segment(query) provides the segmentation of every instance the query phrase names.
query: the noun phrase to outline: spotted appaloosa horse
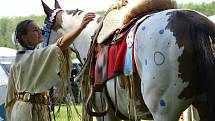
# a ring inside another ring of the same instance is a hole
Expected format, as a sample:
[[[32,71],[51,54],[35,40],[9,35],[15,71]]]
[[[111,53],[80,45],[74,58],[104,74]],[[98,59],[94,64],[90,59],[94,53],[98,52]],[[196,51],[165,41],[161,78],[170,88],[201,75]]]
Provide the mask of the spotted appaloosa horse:
[[[167,10],[152,14],[149,18],[142,22],[138,28],[135,36],[134,47],[135,60],[138,73],[141,81],[135,79],[134,92],[136,97],[135,100],[135,108],[137,119],[147,119],[149,112],[151,113],[155,121],[174,121],[178,120],[180,115],[190,104],[194,104],[199,111],[201,119],[202,120],[214,121],[215,107],[215,59],[212,52],[211,44],[215,42],[214,38],[215,34],[215,25],[204,16],[194,11],[188,10],[183,10],[173,9],[171,10]],[[107,93],[110,98],[112,104],[117,104],[117,111],[125,117],[129,118],[128,107],[129,101],[126,88],[123,88],[120,83],[125,82],[119,77],[114,78],[106,82]],[[73,28],[80,23],[85,12],[79,10],[73,11],[63,11],[58,12],[56,21],[53,27],[56,32],[61,35]],[[82,61],[87,57],[87,53],[90,46],[90,36],[93,35],[97,25],[96,21],[92,21],[71,46],[71,47],[76,49],[79,53]],[[117,121],[121,120],[119,115],[115,114],[115,110],[111,107],[107,115],[103,117],[105,121]],[[49,18],[53,11],[43,3],[44,10]],[[96,105],[95,110],[99,109],[102,106],[96,100],[95,105]],[[55,7],[60,8],[58,2],[55,0]],[[134,119],[135,115],[131,114],[131,118]],[[98,120],[102,120],[103,118],[98,118]],[[116,92],[113,91],[115,86]],[[114,102],[118,99],[118,103]],[[205,102],[207,99],[207,105]]]

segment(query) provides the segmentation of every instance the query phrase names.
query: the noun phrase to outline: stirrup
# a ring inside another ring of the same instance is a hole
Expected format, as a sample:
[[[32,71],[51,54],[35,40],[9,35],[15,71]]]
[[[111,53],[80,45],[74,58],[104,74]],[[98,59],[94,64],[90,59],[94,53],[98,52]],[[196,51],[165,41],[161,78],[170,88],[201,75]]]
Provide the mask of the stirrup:
[[[105,110],[104,110],[100,112],[92,111],[90,107],[89,103],[92,97],[92,96],[95,92],[93,88],[93,86],[91,86],[90,93],[87,99],[86,103],[85,108],[87,112],[90,116],[94,116],[98,117],[105,116],[107,113],[109,109],[109,107],[106,96],[104,95],[103,94],[101,98],[103,98],[105,102]]]

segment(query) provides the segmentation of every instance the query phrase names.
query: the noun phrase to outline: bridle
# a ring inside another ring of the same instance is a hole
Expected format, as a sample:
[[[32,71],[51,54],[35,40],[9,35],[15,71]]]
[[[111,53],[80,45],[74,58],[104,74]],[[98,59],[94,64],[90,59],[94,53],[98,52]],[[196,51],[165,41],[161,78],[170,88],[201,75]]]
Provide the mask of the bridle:
[[[41,44],[42,49],[43,48],[47,46],[48,46],[49,42],[50,34],[51,36],[51,31],[55,22],[56,22],[56,17],[59,12],[63,10],[61,9],[55,9],[51,14],[50,18],[49,16],[47,22],[45,19],[43,26],[42,31],[43,29],[44,38],[42,43]]]

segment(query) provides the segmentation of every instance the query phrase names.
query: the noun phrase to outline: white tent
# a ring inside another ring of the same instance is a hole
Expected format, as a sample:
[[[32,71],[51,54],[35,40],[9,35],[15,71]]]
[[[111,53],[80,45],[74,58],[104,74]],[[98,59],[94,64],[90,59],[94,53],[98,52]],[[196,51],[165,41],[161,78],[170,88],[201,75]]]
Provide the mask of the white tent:
[[[11,63],[14,59],[16,55],[16,50],[14,49],[4,47],[0,47],[0,93],[1,91],[0,96],[0,121],[4,121],[6,120],[5,113],[4,104],[7,91],[8,74],[9,68]]]
[[[16,50],[14,49],[4,47],[0,47],[0,63],[7,63],[12,61],[10,60],[13,60],[16,55]]]
[[[16,55],[16,52],[18,52],[14,49],[4,47],[0,47],[0,67],[1,65],[0,72],[0,85],[4,85],[6,84],[8,79],[7,78],[8,75],[7,74],[9,70],[9,66],[6,66],[11,64],[11,63],[14,59]]]
[[[1,64],[0,66],[0,93],[1,91],[0,96],[0,121],[5,121],[6,120],[5,117],[6,119],[5,115],[6,117],[5,113],[4,104],[6,96],[7,91],[7,87],[8,77],[5,71],[2,66]]]
[[[0,99],[0,121],[5,121],[6,120],[6,116],[4,106],[5,99],[7,90],[7,86],[5,85],[0,85],[0,93],[1,91],[0,96],[1,94]]]

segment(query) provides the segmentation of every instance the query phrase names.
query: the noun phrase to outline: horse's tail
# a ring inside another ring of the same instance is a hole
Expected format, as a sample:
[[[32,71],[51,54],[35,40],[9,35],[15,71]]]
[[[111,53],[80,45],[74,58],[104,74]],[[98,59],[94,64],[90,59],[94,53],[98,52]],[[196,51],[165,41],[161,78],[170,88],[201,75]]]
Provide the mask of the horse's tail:
[[[207,18],[197,13],[194,14],[198,14],[195,17],[193,16],[189,18],[193,24],[192,23],[191,30],[191,37],[193,41],[193,45],[197,59],[198,72],[200,75],[200,83],[202,87],[203,85],[203,91],[205,91],[207,99],[209,112],[209,121],[213,121],[214,120],[215,108],[215,58],[214,54],[215,54],[215,49],[213,49],[213,42],[215,45],[215,38],[214,40],[215,34],[215,27],[214,23]]]

